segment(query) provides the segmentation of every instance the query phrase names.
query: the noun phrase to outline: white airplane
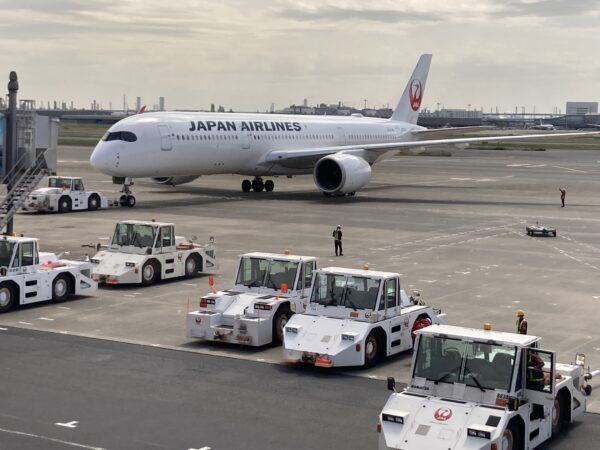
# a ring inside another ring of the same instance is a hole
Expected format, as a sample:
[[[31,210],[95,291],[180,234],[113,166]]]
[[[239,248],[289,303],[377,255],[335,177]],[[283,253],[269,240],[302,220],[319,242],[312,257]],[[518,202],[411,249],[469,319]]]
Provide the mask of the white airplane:
[[[391,119],[370,118],[355,115],[348,117],[263,114],[163,112],[138,114],[126,118],[113,125],[102,138],[91,155],[90,162],[94,168],[113,177],[113,182],[124,185],[121,204],[132,206],[136,203],[127,183],[133,177],[150,177],[156,183],[174,185],[190,182],[202,175],[219,174],[237,174],[253,177],[252,181],[244,179],[241,185],[243,191],[273,191],[274,181],[262,179],[269,176],[290,176],[313,174],[315,185],[325,195],[353,195],[370,181],[372,165],[389,151],[412,147],[545,137],[549,135],[508,136],[464,138],[426,139],[438,132],[448,133],[448,129],[432,130],[416,125],[423,96],[432,55],[424,54],[420,58]]]
[[[547,123],[543,123],[541,118],[538,123],[531,126],[531,129],[544,130],[555,130],[555,129],[554,125]]]

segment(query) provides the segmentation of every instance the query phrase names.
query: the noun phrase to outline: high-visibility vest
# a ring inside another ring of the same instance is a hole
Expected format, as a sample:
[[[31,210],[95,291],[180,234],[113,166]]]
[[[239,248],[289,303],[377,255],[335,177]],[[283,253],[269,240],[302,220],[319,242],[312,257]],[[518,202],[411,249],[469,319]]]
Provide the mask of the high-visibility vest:
[[[527,368],[527,380],[531,382],[543,382],[544,380],[544,374],[542,370],[534,367],[531,367],[532,361],[531,355],[528,355]]]
[[[516,333],[519,334],[527,334],[527,322],[524,318],[520,317],[516,319]],[[522,328],[524,328],[524,333],[521,333]]]

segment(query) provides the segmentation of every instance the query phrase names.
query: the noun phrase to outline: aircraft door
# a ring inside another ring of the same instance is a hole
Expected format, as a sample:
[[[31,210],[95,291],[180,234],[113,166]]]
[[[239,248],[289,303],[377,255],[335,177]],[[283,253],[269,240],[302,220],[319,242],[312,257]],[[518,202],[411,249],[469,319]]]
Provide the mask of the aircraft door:
[[[250,143],[251,139],[250,134],[249,132],[242,132],[241,137],[242,150],[243,149],[249,149],[250,147]]]
[[[164,151],[168,151],[172,150],[172,145],[169,126],[165,125],[158,125],[158,127],[161,139],[161,150]]]
[[[336,132],[336,136],[338,145],[346,145],[346,141],[344,128],[342,127],[337,127]]]

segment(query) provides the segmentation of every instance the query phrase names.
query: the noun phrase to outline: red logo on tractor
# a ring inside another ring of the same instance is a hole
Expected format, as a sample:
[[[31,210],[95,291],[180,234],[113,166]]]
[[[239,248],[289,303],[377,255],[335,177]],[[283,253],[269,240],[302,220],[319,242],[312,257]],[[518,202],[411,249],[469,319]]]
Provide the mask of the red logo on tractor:
[[[444,407],[437,409],[434,413],[434,418],[438,421],[444,422],[448,420],[452,417],[452,410],[446,407]]]
[[[413,111],[417,111],[420,107],[422,100],[423,93],[422,88],[421,82],[416,79],[411,81],[409,88],[409,97],[410,105]]]

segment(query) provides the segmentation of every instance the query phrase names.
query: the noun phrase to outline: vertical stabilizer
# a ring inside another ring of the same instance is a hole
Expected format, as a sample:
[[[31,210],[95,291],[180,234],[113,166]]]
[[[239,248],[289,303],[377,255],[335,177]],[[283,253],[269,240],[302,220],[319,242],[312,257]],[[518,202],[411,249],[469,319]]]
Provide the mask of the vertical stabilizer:
[[[416,124],[425,88],[432,57],[432,54],[422,54],[406,87],[402,96],[390,120],[406,122]]]

